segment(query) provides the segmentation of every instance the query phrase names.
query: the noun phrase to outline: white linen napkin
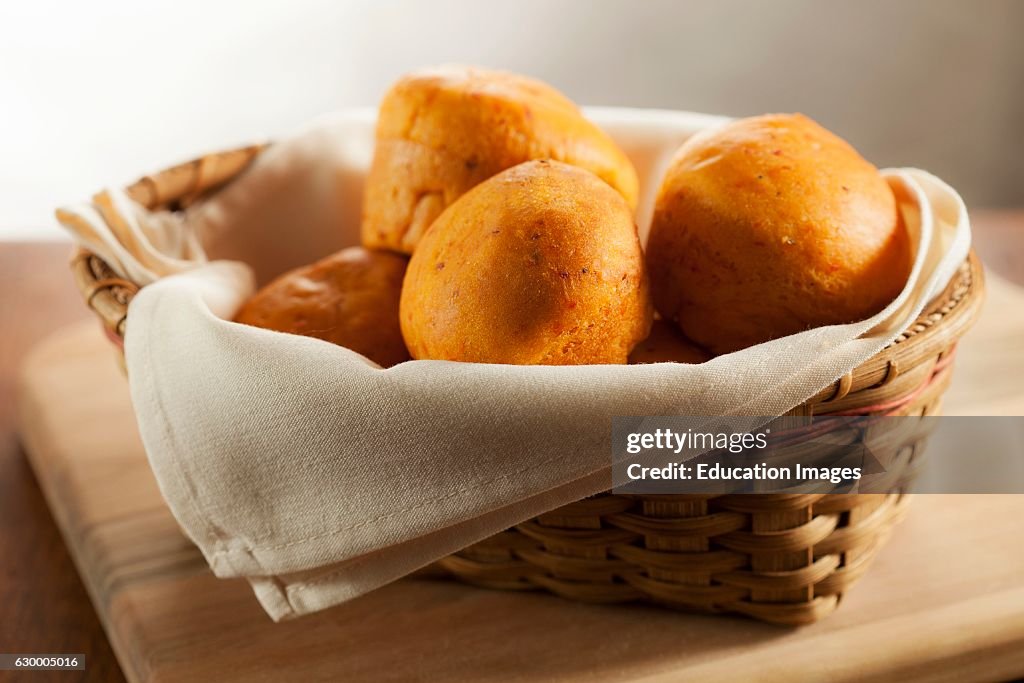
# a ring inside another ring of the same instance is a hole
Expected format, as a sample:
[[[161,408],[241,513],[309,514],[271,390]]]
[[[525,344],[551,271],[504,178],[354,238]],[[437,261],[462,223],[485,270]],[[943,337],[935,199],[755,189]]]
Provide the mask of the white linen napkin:
[[[352,351],[318,340],[239,325],[228,320],[258,281],[358,241],[359,197],[372,152],[373,112],[353,109],[320,121],[264,152],[248,171],[210,199],[190,208],[180,220],[181,232],[215,261],[182,267],[141,290],[130,305],[125,349],[131,392],[142,438],[162,491],[175,516],[220,577],[247,577],[265,610],[276,620],[315,611],[358,596],[523,520],[610,487],[612,415],[720,414],[777,416],[799,404],[888,345],[944,287],[967,255],[971,234],[964,204],[952,188],[922,170],[886,170],[917,249],[907,288],[883,311],[866,321],[809,330],[695,365],[540,367],[413,361],[385,370]],[[599,108],[586,113],[614,137],[636,164],[642,188],[638,222],[645,237],[659,180],[676,147],[696,130],[724,119],[692,113]],[[118,239],[104,216],[85,207],[66,210],[77,219],[65,222],[85,244]]]

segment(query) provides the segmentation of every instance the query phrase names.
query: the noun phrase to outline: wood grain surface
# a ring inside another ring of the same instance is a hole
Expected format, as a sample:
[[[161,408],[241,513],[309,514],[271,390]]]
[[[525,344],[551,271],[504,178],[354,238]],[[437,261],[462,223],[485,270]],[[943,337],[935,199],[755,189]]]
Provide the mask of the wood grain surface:
[[[576,604],[545,595],[496,592],[425,578],[401,581],[348,604],[292,622],[274,624],[264,615],[245,582],[214,579],[198,552],[182,535],[160,497],[137,436],[125,384],[105,340],[90,323],[49,339],[29,357],[20,393],[21,429],[35,470],[107,629],[127,678],[134,681],[370,680],[493,681],[650,679],[745,680],[751,677],[783,681],[825,677],[835,680],[943,679],[955,673],[957,680],[991,680],[1024,674],[1024,546],[1019,543],[1024,515],[1024,496],[917,496],[909,514],[866,577],[852,589],[836,613],[818,624],[796,631],[734,618],[693,616],[639,606],[600,607]],[[996,303],[1017,305],[1012,326],[1006,314],[982,320],[978,353],[992,353],[991,334],[1017,340],[1017,354],[999,358],[1000,374],[1024,375],[1024,294],[995,277],[992,288]],[[989,387],[999,378],[959,373],[960,391]],[[1022,412],[1024,404],[1019,392],[1013,404],[1000,400],[990,405]],[[954,384],[951,410],[964,403]],[[973,351],[966,342],[961,349],[969,368]]]
[[[0,653],[77,653],[86,655],[87,669],[83,672],[37,672],[17,676],[35,683],[82,681],[116,683],[124,679],[59,532],[49,512],[16,437],[14,425],[14,372],[21,358],[38,339],[71,322],[90,320],[66,271],[71,249],[68,244],[0,244]],[[0,672],[0,681],[17,680],[13,672]]]
[[[1024,497],[919,497],[889,547],[832,618],[797,632],[736,619],[686,616],[650,608],[584,606],[548,596],[498,593],[425,578],[402,581],[352,603],[291,623],[273,625],[262,613],[244,581],[217,581],[182,535],[161,501],[139,445],[120,375],[95,326],[89,324],[38,349],[24,386],[23,425],[43,485],[130,680],[676,680],[680,678],[785,678],[989,680],[1024,676],[1024,551],[1021,544]],[[10,371],[30,341],[62,322],[83,316],[63,269],[67,246],[0,245],[0,304],[4,333],[0,340],[0,526],[0,600],[0,651],[86,651],[90,669],[83,674],[34,675],[31,680],[119,680],[120,675],[10,431]],[[993,277],[988,308],[978,326],[963,342],[946,412],[977,414],[1024,414],[1019,378],[1024,375],[1024,292]],[[999,271],[1024,283],[1024,212],[975,216],[977,247],[999,264]]]

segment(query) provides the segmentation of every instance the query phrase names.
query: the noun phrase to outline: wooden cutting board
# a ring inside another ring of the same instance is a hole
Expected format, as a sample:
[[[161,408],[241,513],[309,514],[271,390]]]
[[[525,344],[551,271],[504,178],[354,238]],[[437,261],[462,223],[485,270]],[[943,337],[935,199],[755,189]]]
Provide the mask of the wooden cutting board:
[[[695,616],[640,606],[587,606],[545,595],[486,591],[426,576],[404,580],[344,605],[292,622],[274,624],[263,614],[245,581],[214,579],[197,550],[184,538],[161,498],[134,425],[126,385],[106,341],[93,325],[66,330],[40,346],[27,361],[19,386],[20,430],[38,478],[129,681],[339,681],[738,680],[994,680],[1024,675],[1024,496],[920,496],[868,575],[846,596],[838,611],[823,622],[796,631],[735,618]],[[1024,292],[994,277],[985,314],[959,351],[957,374],[947,400],[947,412],[958,414],[1024,414]]]

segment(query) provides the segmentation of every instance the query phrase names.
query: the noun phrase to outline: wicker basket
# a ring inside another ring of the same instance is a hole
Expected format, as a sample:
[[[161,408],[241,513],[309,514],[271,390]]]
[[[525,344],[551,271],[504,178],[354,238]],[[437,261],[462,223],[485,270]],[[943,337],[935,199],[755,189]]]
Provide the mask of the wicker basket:
[[[455,578],[492,589],[543,589],[569,599],[603,603],[641,601],[704,612],[742,614],[769,622],[792,625],[811,623],[834,610],[846,589],[862,575],[905,510],[908,499],[898,484],[891,493],[849,495],[773,494],[708,496],[624,495],[601,494],[537,517],[442,560],[439,564]],[[954,346],[976,317],[984,294],[981,267],[973,252],[941,295],[894,343],[795,410],[793,414],[929,415],[939,413],[942,395],[950,380]],[[149,209],[178,209],[233,179],[263,148],[254,146],[207,156],[142,179],[126,189],[130,197]],[[113,342],[120,344],[124,334],[128,304],[139,286],[119,277],[96,255],[80,250],[71,263],[75,280],[88,306],[98,314]],[[920,442],[901,445],[909,460],[920,450]]]

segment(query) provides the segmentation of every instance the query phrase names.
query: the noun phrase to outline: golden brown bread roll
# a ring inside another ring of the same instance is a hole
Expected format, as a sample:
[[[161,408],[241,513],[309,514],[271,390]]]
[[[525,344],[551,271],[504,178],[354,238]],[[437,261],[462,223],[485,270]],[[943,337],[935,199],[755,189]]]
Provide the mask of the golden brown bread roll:
[[[531,159],[555,159],[589,169],[620,191],[632,209],[637,204],[638,178],[630,161],[607,134],[585,118],[574,104],[555,89],[539,81],[515,74],[461,66],[448,66],[414,72],[400,79],[386,94],[379,109],[374,159],[365,186],[361,237],[365,246],[411,253],[422,235],[442,210],[475,185],[501,171]]]
[[[478,185],[452,204],[426,232],[410,262],[401,297],[401,328],[413,358],[497,363],[559,365],[626,362],[629,351],[649,333],[652,311],[643,258],[630,207],[618,193],[589,171],[554,161],[530,161],[509,169]]]
[[[653,322],[650,333],[647,338],[637,344],[629,356],[628,364],[643,364],[669,362],[689,364],[699,364],[711,359],[709,354],[685,338],[674,324],[664,320],[658,319]]]
[[[268,329],[319,338],[354,350],[384,367],[389,367],[409,359],[400,331],[398,313],[401,286],[407,263],[405,258],[392,253],[372,251],[351,246],[315,263],[288,272],[266,285],[245,303],[236,316],[237,322]]]
[[[821,325],[851,322],[869,317],[886,306],[902,290],[911,267],[911,246],[892,192],[883,177],[847,143],[803,115],[776,114],[738,120],[694,136],[680,148],[660,187],[647,249],[647,260],[657,309],[665,318],[675,320],[689,338],[717,355]]]

